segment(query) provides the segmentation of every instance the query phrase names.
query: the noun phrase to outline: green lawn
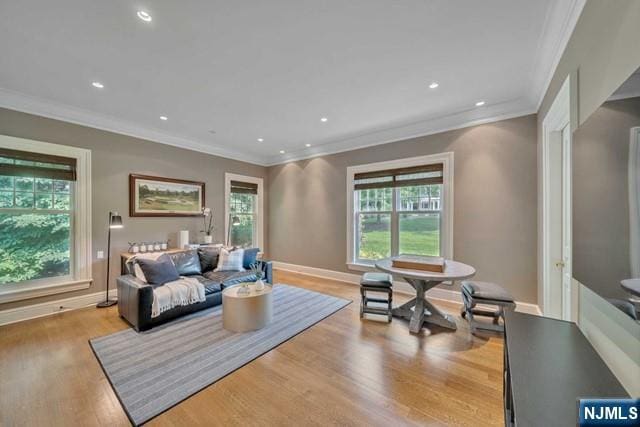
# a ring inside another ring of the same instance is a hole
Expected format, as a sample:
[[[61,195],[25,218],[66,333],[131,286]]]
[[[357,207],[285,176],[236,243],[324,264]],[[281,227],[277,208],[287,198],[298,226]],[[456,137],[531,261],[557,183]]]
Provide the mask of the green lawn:
[[[431,216],[408,214],[403,214],[400,221],[400,254],[408,254],[434,256],[438,256],[440,243],[439,236],[439,219],[437,215]],[[379,221],[377,216],[372,215],[365,218],[361,235],[360,258],[367,259],[378,259],[390,256],[390,245],[389,218],[382,217]]]

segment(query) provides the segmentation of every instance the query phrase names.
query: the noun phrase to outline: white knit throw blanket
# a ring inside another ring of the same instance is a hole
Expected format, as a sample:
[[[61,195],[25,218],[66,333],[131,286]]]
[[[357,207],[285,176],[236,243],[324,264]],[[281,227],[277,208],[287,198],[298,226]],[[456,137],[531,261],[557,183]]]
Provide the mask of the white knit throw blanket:
[[[153,318],[158,316],[164,312],[178,306],[183,306],[199,302],[206,301],[204,286],[197,280],[193,278],[182,277],[178,280],[166,283],[153,289],[153,300],[151,317]]]

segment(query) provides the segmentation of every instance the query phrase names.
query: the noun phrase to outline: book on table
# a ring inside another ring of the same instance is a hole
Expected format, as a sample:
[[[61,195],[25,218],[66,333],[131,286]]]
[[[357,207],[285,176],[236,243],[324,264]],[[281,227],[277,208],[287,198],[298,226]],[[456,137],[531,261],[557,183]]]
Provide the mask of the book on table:
[[[441,257],[423,256],[402,255],[392,259],[392,267],[398,268],[418,270],[441,273],[445,271],[446,265],[445,259]]]

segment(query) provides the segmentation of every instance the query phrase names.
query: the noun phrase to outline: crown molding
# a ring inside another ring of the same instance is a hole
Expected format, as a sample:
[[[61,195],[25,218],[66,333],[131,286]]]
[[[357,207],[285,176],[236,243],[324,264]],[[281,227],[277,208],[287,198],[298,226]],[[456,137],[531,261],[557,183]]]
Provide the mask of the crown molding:
[[[270,166],[360,149],[444,132],[518,117],[536,113],[537,109],[525,97],[519,99],[507,101],[480,108],[467,109],[450,114],[394,127],[390,127],[345,138],[328,141],[306,150],[299,150],[279,156],[270,156],[265,166]]]
[[[250,153],[244,153],[214,145],[209,142],[195,140],[174,135],[152,128],[142,126],[117,118],[76,107],[64,104],[3,88],[0,88],[0,107],[14,110],[71,123],[125,135],[154,142],[226,158],[264,166],[264,159]]]
[[[581,13],[587,0],[572,0],[568,2],[552,1],[546,15],[542,33],[539,40],[536,55],[536,60],[531,77],[530,91],[529,95],[530,101],[538,111],[558,65],[574,30]]]

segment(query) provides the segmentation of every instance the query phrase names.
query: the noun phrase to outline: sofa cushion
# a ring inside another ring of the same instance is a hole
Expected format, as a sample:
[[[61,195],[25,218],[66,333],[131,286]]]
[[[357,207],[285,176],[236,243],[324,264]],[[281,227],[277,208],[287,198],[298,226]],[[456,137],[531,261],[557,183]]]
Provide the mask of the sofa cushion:
[[[188,251],[178,252],[170,254],[170,256],[177,270],[179,275],[184,276],[189,276],[194,275],[201,274],[201,266],[198,251],[194,250],[190,250]]]
[[[209,295],[216,292],[221,292],[222,288],[221,283],[207,278],[201,275],[194,275],[190,278],[194,278],[200,282],[204,286],[205,290],[205,295]]]
[[[205,272],[210,271],[217,267],[220,248],[201,248],[197,250],[200,261],[201,267],[201,272]]]
[[[224,248],[222,248],[219,255],[218,264],[214,271],[218,272],[227,271],[235,271],[237,272],[244,271],[243,265],[244,253],[244,249],[237,249],[230,251]]]
[[[245,269],[249,269],[256,261],[259,250],[259,248],[248,248],[244,250],[243,262],[243,266]]]
[[[168,255],[163,254],[155,260],[142,258],[138,259],[137,262],[143,273],[147,283],[157,286],[173,281],[178,280],[180,277],[176,268],[171,259]]]
[[[223,289],[232,285],[244,282],[254,282],[257,280],[256,275],[249,271],[239,272],[233,272],[229,271],[219,272],[212,271],[204,273],[205,278],[217,283],[221,284]]]

